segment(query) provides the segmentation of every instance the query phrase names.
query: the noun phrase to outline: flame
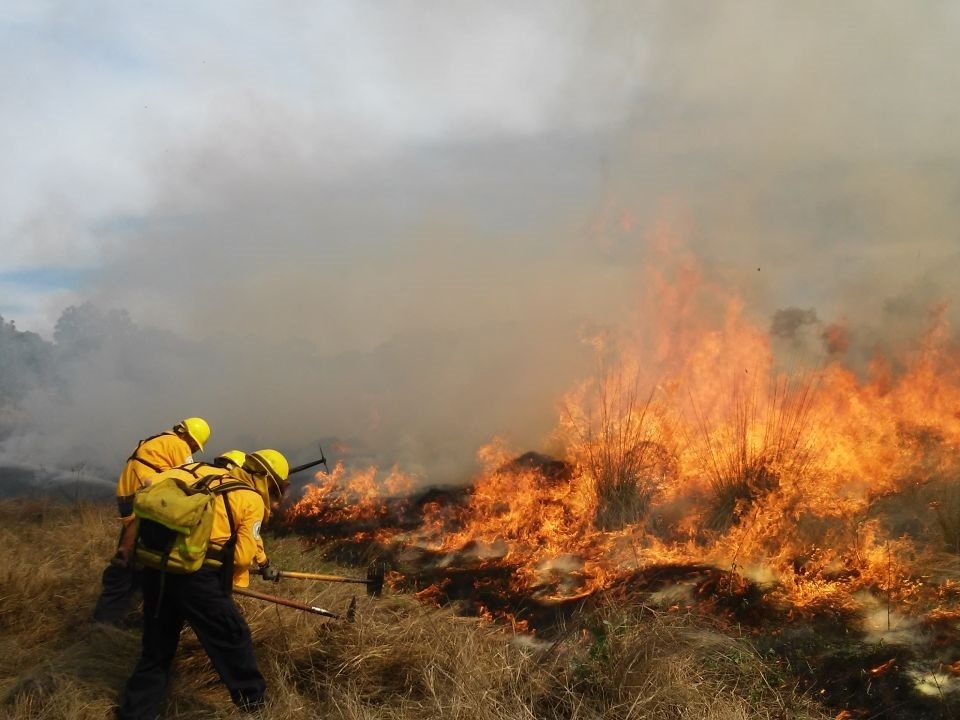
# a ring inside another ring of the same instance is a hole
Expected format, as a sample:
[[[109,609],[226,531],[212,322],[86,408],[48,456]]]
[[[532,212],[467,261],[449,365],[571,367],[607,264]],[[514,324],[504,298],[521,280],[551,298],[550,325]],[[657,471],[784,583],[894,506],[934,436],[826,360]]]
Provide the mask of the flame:
[[[817,364],[789,373],[779,366],[770,334],[748,319],[743,301],[706,282],[693,259],[680,253],[666,271],[657,265],[648,281],[648,321],[628,340],[601,333],[587,339],[597,352],[597,372],[560,398],[556,428],[548,442],[555,465],[548,467],[541,456],[522,464],[521,450],[496,437],[476,453],[480,468],[462,502],[411,501],[425,480],[393,467],[384,473],[375,467],[319,473],[289,515],[312,524],[318,535],[359,522],[361,532],[380,541],[420,549],[445,562],[509,568],[511,587],[549,599],[579,597],[609,585],[629,571],[662,562],[706,562],[772,577],[798,614],[825,602],[841,609],[852,604],[858,592],[870,592],[902,605],[916,605],[929,584],[916,570],[921,559],[960,549],[960,494],[950,495],[948,479],[957,477],[960,442],[960,353],[950,338],[945,306],[932,307],[927,329],[912,350],[894,357],[877,355],[862,374],[842,363],[855,333],[840,323],[822,329],[823,352]],[[433,585],[420,591],[422,600],[435,603],[443,588]],[[659,252],[670,255],[669,237],[663,237]],[[927,487],[936,488],[933,501],[923,493]]]
[[[369,528],[369,533],[377,537],[377,526],[387,513],[384,499],[408,496],[417,483],[417,478],[394,466],[384,475],[374,466],[349,473],[342,461],[338,461],[330,472],[321,471],[316,473],[313,482],[306,485],[303,495],[286,513],[287,520],[294,523],[307,523],[320,527],[335,527],[363,525]],[[405,508],[406,504],[401,501],[398,506]]]

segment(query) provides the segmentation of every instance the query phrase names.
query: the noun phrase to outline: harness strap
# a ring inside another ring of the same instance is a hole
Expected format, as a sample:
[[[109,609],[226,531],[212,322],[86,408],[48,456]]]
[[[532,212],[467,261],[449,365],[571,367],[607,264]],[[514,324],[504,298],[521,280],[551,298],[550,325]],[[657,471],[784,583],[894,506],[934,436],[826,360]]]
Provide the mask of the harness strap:
[[[248,490],[256,493],[256,490],[245,483],[232,479],[226,481],[222,480],[223,476],[205,476],[208,485],[211,480],[222,479],[219,484],[209,489],[216,494],[222,495],[230,529],[230,538],[221,546],[210,545],[206,553],[204,564],[215,567],[215,563],[219,563],[221,566],[230,564],[230,573],[224,573],[227,578],[232,574],[232,564],[237,537],[236,526],[228,498],[229,492],[236,490]]]
[[[200,469],[208,464],[201,462],[194,462],[186,465],[182,465],[178,468],[188,473],[196,479],[200,479]],[[209,478],[216,477],[218,476],[203,476]],[[209,480],[206,484],[209,485]]]
[[[223,499],[226,513],[230,530],[230,537],[223,547],[222,550],[226,556],[223,560],[221,566],[221,580],[224,591],[229,593],[232,583],[232,578],[235,558],[234,553],[237,540],[237,536],[236,529],[228,497],[230,492],[227,490],[221,492]]]
[[[169,543],[165,551],[161,562],[160,573],[160,586],[154,616],[155,619],[159,617],[160,608],[165,588],[166,570],[176,539],[177,535],[172,535]]]
[[[164,432],[145,438],[139,442],[135,450],[128,459],[128,462],[135,461],[140,463],[154,471],[155,473],[159,473],[163,471],[162,468],[140,457],[138,453],[143,444],[169,433]]]

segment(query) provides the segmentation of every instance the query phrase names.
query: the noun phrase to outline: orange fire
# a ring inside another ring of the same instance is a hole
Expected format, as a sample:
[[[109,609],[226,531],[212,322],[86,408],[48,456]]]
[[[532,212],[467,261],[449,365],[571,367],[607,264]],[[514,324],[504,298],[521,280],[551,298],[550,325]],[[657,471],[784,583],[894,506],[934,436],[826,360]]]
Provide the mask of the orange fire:
[[[403,472],[397,467],[391,468],[382,479],[377,468],[371,467],[348,474],[342,462],[337,462],[330,474],[320,471],[315,475],[314,482],[307,485],[303,496],[288,513],[289,518],[309,521],[317,526],[366,523],[375,534],[377,522],[384,516],[383,502],[385,497],[400,497],[409,495],[416,484],[416,478]]]
[[[409,476],[397,468],[348,470],[341,464],[317,476],[290,514],[316,522],[316,532],[351,521],[367,521],[362,531],[379,541],[426,549],[452,562],[501,563],[514,567],[513,586],[543,597],[574,597],[605,587],[622,574],[657,562],[697,560],[777,582],[799,608],[834,596],[840,604],[862,589],[882,595],[889,603],[916,604],[927,580],[918,571],[922,558],[960,550],[960,492],[955,492],[960,442],[960,353],[948,334],[945,307],[933,308],[928,329],[913,350],[898,357],[876,357],[862,376],[841,361],[854,332],[837,324],[823,330],[819,363],[788,373],[776,355],[770,333],[748,320],[742,302],[705,283],[690,258],[681,258],[670,275],[664,271],[648,279],[650,318],[625,342],[605,335],[592,338],[598,357],[597,372],[560,400],[556,429],[546,446],[565,471],[551,474],[541,464],[516,462],[522,451],[496,438],[477,452],[481,468],[462,504],[427,502],[416,508],[416,521],[402,528],[383,526],[387,498],[410,497],[430,479]]]

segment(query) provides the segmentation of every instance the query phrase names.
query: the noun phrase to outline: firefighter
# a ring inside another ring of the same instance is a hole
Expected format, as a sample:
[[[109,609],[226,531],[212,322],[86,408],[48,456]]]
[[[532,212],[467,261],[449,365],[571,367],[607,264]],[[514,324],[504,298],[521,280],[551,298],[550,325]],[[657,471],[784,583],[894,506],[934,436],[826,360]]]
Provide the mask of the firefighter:
[[[188,417],[162,433],[141,440],[124,465],[118,480],[116,495],[118,510],[122,525],[116,553],[102,574],[102,589],[93,613],[93,621],[120,625],[126,617],[138,587],[138,573],[131,562],[133,538],[133,495],[154,475],[185,463],[193,462],[193,454],[202,451],[211,434],[209,424],[200,417]]]
[[[247,455],[241,450],[229,450],[217,456],[213,461],[212,466],[205,463],[194,463],[183,468],[198,476],[212,474],[230,474],[237,478],[237,473],[231,471],[242,470]],[[279,571],[270,564],[261,537],[258,533],[257,540],[257,549],[253,566],[257,568],[259,574],[266,580],[277,582],[279,578]],[[270,514],[270,510],[268,506],[264,525]],[[269,499],[269,493],[266,497]]]
[[[246,455],[243,465],[212,483],[239,481],[246,487],[218,493],[207,556],[199,570],[185,574],[172,574],[153,567],[143,568],[144,612],[141,656],[126,685],[117,715],[122,720],[158,718],[182,629],[189,623],[237,707],[246,712],[254,712],[264,706],[266,683],[258,668],[249,627],[231,598],[231,586],[247,587],[250,568],[256,557],[260,529],[268,513],[267,507],[280,502],[288,485],[289,466],[284,456],[276,450],[268,449]]]

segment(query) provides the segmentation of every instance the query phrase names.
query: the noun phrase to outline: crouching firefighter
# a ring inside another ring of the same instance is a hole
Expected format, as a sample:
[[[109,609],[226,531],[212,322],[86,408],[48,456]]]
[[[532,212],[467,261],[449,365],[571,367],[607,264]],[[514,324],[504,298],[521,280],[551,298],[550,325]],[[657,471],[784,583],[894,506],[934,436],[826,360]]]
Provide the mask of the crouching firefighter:
[[[247,455],[241,450],[229,450],[218,455],[211,464],[196,462],[185,464],[181,468],[197,478],[210,474],[223,475],[235,470],[242,470]],[[251,475],[258,491],[262,497],[270,498],[269,502],[265,502],[264,527],[268,523],[271,513],[278,504],[277,497],[282,498],[289,483],[284,484],[284,490],[276,489],[272,492],[268,482],[259,475]],[[272,565],[267,557],[261,536],[257,536],[257,549],[253,566],[257,568],[257,572],[263,579],[278,582],[280,578],[280,570]],[[279,461],[271,455],[272,450],[262,450],[264,461]]]
[[[135,555],[142,570],[144,605],[141,656],[126,684],[117,717],[126,720],[155,720],[159,715],[184,623],[189,623],[234,702],[242,711],[256,711],[264,706],[266,685],[255,658],[250,629],[231,598],[231,586],[247,587],[250,568],[258,554],[260,529],[271,507],[279,503],[288,485],[289,466],[283,455],[275,450],[263,450],[246,455],[241,466],[226,473],[195,478],[186,468],[175,468],[153,477],[150,486],[138,493],[133,504],[138,526]],[[174,517],[176,508],[182,509],[182,516]]]

